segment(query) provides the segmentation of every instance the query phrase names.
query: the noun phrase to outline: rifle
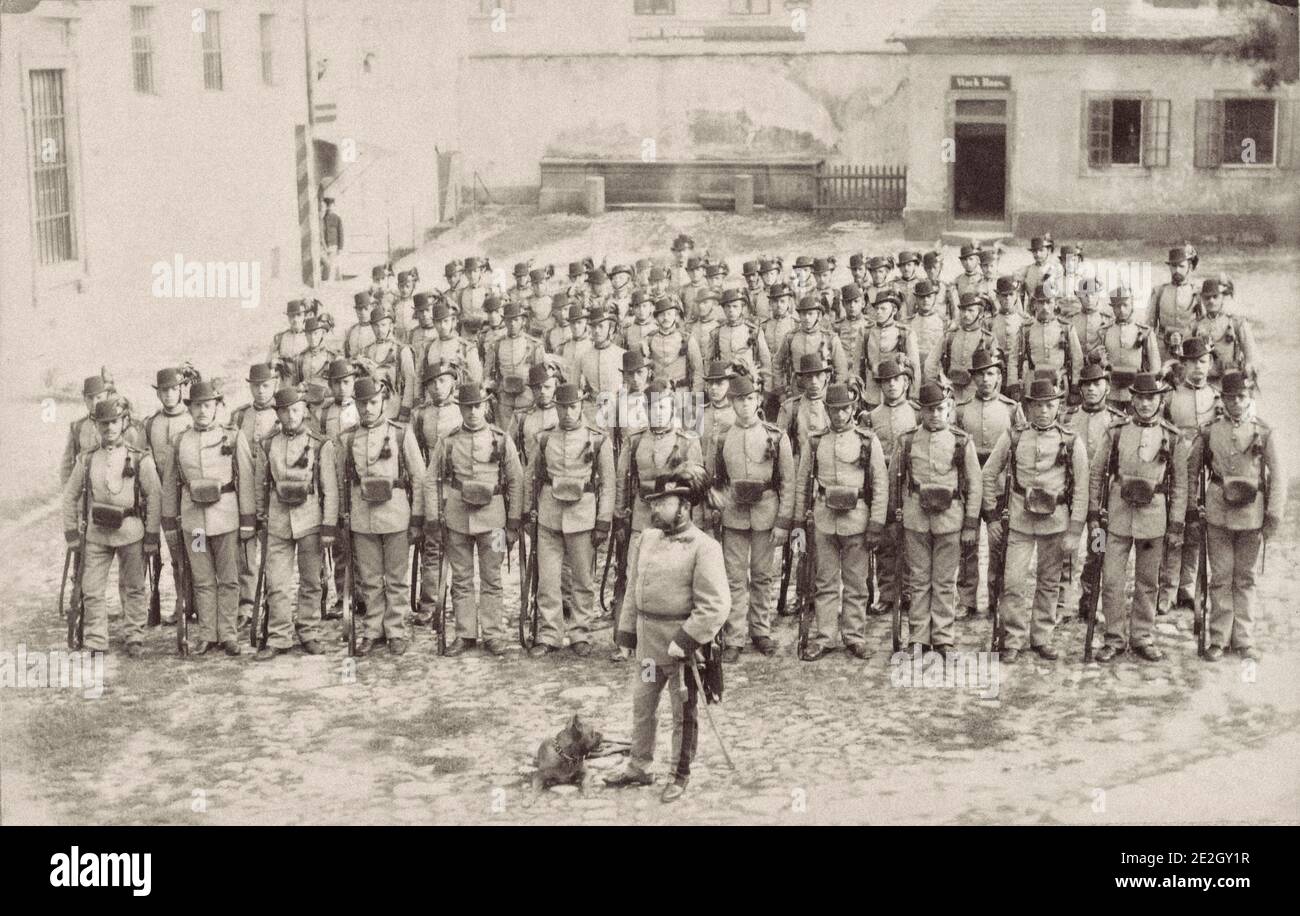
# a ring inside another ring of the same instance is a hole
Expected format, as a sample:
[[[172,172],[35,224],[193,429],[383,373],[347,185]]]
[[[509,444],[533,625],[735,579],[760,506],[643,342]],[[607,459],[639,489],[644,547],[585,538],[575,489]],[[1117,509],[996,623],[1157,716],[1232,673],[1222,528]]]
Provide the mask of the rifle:
[[[354,580],[354,556],[351,537],[351,478],[353,469],[350,441],[346,445],[348,452],[345,461],[345,470],[341,496],[341,516],[338,542],[340,546],[340,559],[344,566],[344,577],[342,598],[342,636],[347,645],[347,656],[356,656],[356,640]]]
[[[523,557],[520,566],[526,570],[526,581],[527,591],[521,593],[521,605],[518,629],[520,645],[527,650],[536,644],[539,626],[538,588],[539,584],[538,531],[538,503],[544,471],[540,471],[534,483],[532,505],[529,515],[528,535],[533,542],[533,549],[527,559],[527,567],[523,566]],[[539,468],[544,468],[544,461],[539,463]],[[522,533],[519,542],[523,543]]]
[[[66,618],[65,607],[65,594],[69,571],[75,552],[71,546],[68,546],[65,551],[65,558],[61,580],[58,607],[58,614],[61,619]]]
[[[147,622],[148,626],[153,627],[161,625],[160,595],[161,559],[161,549],[159,553],[146,557],[146,570],[150,592]]]
[[[257,649],[266,647],[269,629],[269,610],[266,606],[266,573],[267,551],[269,533],[264,529],[259,538],[260,560],[253,598],[253,608],[249,631],[250,647]]]
[[[1203,461],[1198,475],[1196,505],[1195,510],[1200,539],[1197,549],[1198,553],[1198,568],[1193,593],[1194,629],[1196,633],[1198,656],[1203,657],[1207,649],[1208,633],[1208,622],[1206,618],[1208,598],[1208,544],[1205,505],[1208,471],[1208,463]],[[1208,453],[1208,440],[1204,447]]]
[[[790,579],[793,555],[792,546],[788,538],[782,549],[782,560],[780,584],[778,593],[777,610],[778,616],[786,616],[788,586]]]
[[[990,646],[992,652],[1000,652],[1004,636],[1001,624],[1000,600],[1005,587],[1005,564],[1008,544],[1010,523],[1010,500],[1012,489],[1013,469],[1016,458],[1015,446],[1018,442],[1018,437],[1014,438],[1008,453],[1007,464],[1005,470],[1006,478],[998,522],[1001,538],[998,549],[990,554],[988,579],[989,599],[989,607],[992,629]]]
[[[816,453],[814,449],[810,475],[805,487],[805,508],[803,529],[805,544],[798,571],[797,591],[799,620],[797,654],[800,659],[805,657],[812,623],[815,613],[815,571],[816,558],[814,530],[814,489],[817,476]],[[815,449],[816,445],[810,442],[809,447]]]
[[[90,518],[90,461],[88,456],[85,460],[85,469],[82,492],[82,510],[78,525],[79,537],[73,574],[73,588],[67,620],[67,643],[69,650],[76,651],[82,648],[84,641],[84,591],[83,587],[85,559]]]
[[[412,546],[412,556],[410,574],[410,606],[412,610],[418,612],[419,602],[419,575],[423,552],[423,537],[418,537]]]
[[[328,608],[329,586],[333,581],[333,566],[332,551],[330,547],[323,547],[322,551],[321,564],[321,586],[320,615],[322,620],[326,618]]]
[[[1106,548],[1110,489],[1117,476],[1117,452],[1112,448],[1112,461],[1101,497],[1101,503],[1098,515],[1098,529],[1101,533],[1101,537],[1089,536],[1087,547],[1087,555],[1080,579],[1080,614],[1086,621],[1084,656],[1085,663],[1091,662],[1093,657],[1093,643],[1097,612],[1101,594],[1103,564]]]
[[[901,537],[893,546],[895,554],[894,587],[895,591],[891,614],[892,652],[899,652],[902,648],[902,603],[906,579],[905,549]],[[905,458],[910,460],[910,447],[905,454],[900,441],[895,447],[893,456],[897,504],[893,510],[893,520],[896,526],[896,531],[901,533],[903,522],[903,466]]]

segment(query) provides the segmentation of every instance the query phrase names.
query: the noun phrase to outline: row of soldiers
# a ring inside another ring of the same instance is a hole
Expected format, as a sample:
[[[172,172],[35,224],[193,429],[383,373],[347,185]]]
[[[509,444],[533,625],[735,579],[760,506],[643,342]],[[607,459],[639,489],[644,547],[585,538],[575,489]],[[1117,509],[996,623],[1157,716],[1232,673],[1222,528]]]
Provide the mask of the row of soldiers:
[[[423,575],[415,622],[426,623],[441,600],[446,556],[457,636],[446,652],[506,652],[500,569],[528,522],[538,563],[536,656],[562,648],[587,656],[595,617],[595,556],[612,536],[624,569],[636,570],[649,512],[644,500],[660,474],[700,462],[715,485],[698,513],[722,544],[731,599],[723,659],[734,661],[750,644],[764,655],[776,652],[772,611],[777,547],[816,557],[804,590],[815,595],[816,623],[802,657],[818,659],[838,643],[866,658],[865,617],[904,603],[913,645],[948,650],[957,603],[975,617],[980,524],[986,524],[992,553],[1002,513],[1009,514],[1000,648],[1009,662],[1026,646],[1053,658],[1052,628],[1069,613],[1080,535],[1087,519],[1107,526],[1106,643],[1159,657],[1148,618],[1190,596],[1202,524],[1186,493],[1196,462],[1212,468],[1209,492],[1232,489],[1254,473],[1254,496],[1246,503],[1206,500],[1211,542],[1237,530],[1267,534],[1283,510],[1285,484],[1267,426],[1254,417],[1250,393],[1258,366],[1247,324],[1223,313],[1221,279],[1187,295],[1196,254],[1184,245],[1170,251],[1171,282],[1152,292],[1150,325],[1132,321],[1132,296],[1117,291],[1106,314],[1086,284],[1064,286],[1043,256],[1051,240],[1033,240],[1035,263],[1022,276],[994,280],[996,303],[974,288],[947,295],[991,260],[977,245],[962,249],[964,274],[941,286],[929,255],[850,259],[867,284],[831,290],[827,262],[801,256],[788,282],[771,259],[745,263],[746,289],[710,286],[725,269],[693,259],[688,238],[678,237],[672,266],[598,268],[578,261],[588,289],[539,293],[552,272],[529,269],[530,290],[496,298],[478,285],[486,266],[470,257],[446,290],[415,295],[409,273],[389,297],[382,276],[358,297],[359,319],[337,352],[325,339],[333,327],[310,298],[289,304],[290,325],[247,378],[252,402],[223,417],[221,387],[165,368],[155,380],[161,409],[137,428],[109,384],[87,379],[88,422],[74,422],[65,461],[65,518],[70,546],[86,526],[86,646],[107,648],[102,591],[113,554],[120,559],[129,653],[141,652],[142,559],[157,567],[158,529],[166,535],[174,576],[187,563],[199,622],[194,651],[239,652],[238,633],[254,602],[257,556],[264,556],[271,622],[259,658],[271,658],[298,642],[320,652],[321,593],[344,597],[339,537],[347,537],[364,619],[358,655],[382,641],[397,655],[409,644],[407,582],[411,544]],[[1211,648],[1250,651],[1251,545],[1246,537],[1216,582]],[[1131,624],[1125,607],[1120,538],[1131,537],[1140,559]],[[922,344],[917,328],[942,301],[950,319]],[[531,334],[545,296],[552,326]],[[1062,250],[1063,278],[1082,252]],[[404,294],[411,297],[414,323],[403,322]],[[1033,319],[1019,310],[1027,282]],[[1078,301],[1083,335],[1068,312]],[[791,324],[769,340],[774,321]]]

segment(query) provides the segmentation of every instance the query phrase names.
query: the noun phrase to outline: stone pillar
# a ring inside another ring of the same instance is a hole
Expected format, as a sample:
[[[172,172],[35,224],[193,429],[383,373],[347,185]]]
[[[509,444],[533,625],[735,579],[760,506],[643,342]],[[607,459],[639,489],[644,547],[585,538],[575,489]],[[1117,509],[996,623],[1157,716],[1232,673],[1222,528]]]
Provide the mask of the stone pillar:
[[[588,216],[597,216],[605,213],[605,179],[601,176],[587,176],[584,180],[585,209]]]
[[[751,215],[754,207],[754,179],[752,175],[746,174],[738,174],[734,178],[735,212],[740,215]]]

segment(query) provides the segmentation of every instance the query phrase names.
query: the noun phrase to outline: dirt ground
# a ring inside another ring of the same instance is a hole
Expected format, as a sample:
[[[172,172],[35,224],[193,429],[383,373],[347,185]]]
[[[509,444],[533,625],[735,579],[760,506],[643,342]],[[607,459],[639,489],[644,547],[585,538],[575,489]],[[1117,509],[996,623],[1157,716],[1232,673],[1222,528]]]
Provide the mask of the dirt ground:
[[[1300,645],[1289,588],[1300,550],[1294,505],[1281,535],[1269,546],[1260,588],[1259,664],[1197,661],[1188,612],[1159,619],[1163,663],[1081,664],[1082,626],[1075,622],[1057,631],[1060,662],[1033,660],[986,670],[978,686],[910,685],[888,658],[888,619],[872,618],[869,641],[880,648],[867,663],[836,654],[813,665],[795,661],[793,623],[783,622],[774,659],[748,654],[728,671],[725,703],[711,710],[737,768],[729,771],[705,721],[692,786],[683,801],[664,807],[652,789],[559,788],[535,795],[526,783],[535,747],[577,711],[616,739],[630,734],[629,669],[605,661],[609,629],[598,630],[592,658],[439,658],[427,633],[399,660],[382,653],[351,664],[337,642],[324,657],[291,654],[268,664],[219,657],[183,662],[173,657],[174,631],[151,631],[144,660],[130,661],[114,641],[102,696],[87,699],[79,689],[0,689],[0,822],[11,823],[1221,823],[1300,822]],[[7,561],[0,615],[0,653],[61,647],[64,633],[55,612],[63,542],[53,496],[66,421],[76,414],[73,382],[108,360],[131,395],[147,405],[152,368],[186,353],[205,371],[238,378],[283,318],[266,308],[189,327],[159,326],[117,339],[55,328],[71,357],[55,371],[34,356],[0,366],[7,470],[0,492],[0,548]],[[531,255],[560,269],[582,254],[613,261],[665,250],[677,231],[686,231],[738,261],[755,252],[898,251],[897,228],[835,227],[790,215],[617,213],[596,220],[513,209],[480,213],[407,260],[432,278],[446,258],[485,250],[500,268]],[[1261,414],[1279,428],[1292,471],[1297,444],[1299,253],[1288,249],[1201,249],[1207,266],[1236,278],[1238,310],[1251,318],[1266,355]],[[1162,259],[1163,240],[1146,243],[1089,243],[1093,257]],[[958,649],[973,652],[988,642],[987,621],[958,626]],[[322,295],[346,327],[353,283],[343,283]],[[667,770],[668,709],[664,708],[657,769]],[[517,576],[507,577],[507,607],[517,607]],[[57,423],[40,416],[46,397],[57,403]],[[1014,270],[1029,256],[1009,251],[1003,267]]]

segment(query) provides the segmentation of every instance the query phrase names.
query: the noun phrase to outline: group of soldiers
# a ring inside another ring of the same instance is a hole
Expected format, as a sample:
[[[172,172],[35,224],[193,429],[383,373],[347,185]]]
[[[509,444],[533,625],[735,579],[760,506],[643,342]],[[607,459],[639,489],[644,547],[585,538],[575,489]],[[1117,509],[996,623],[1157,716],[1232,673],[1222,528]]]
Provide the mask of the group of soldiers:
[[[1093,596],[1103,662],[1127,650],[1156,661],[1155,616],[1208,600],[1204,658],[1259,654],[1252,637],[1255,561],[1284,511],[1286,480],[1269,426],[1255,415],[1254,392],[1261,366],[1249,324],[1233,313],[1230,277],[1196,278],[1197,252],[1184,243],[1169,252],[1170,281],[1153,288],[1143,322],[1127,287],[1101,291],[1078,246],[1033,238],[1031,266],[999,276],[997,249],[962,246],[960,275],[945,281],[940,250],[848,259],[853,282],[833,287],[834,257],[745,260],[740,283],[683,234],[666,257],[610,266],[575,260],[562,280],[553,268],[517,263],[507,290],[483,257],[448,263],[445,287],[421,292],[418,271],[375,267],[370,287],[355,294],[357,321],[341,335],[314,297],[291,301],[265,360],[248,369],[249,403],[227,412],[223,385],[183,365],[156,372],[157,410],[140,422],[103,372],[83,385],[87,416],[72,424],[63,465],[65,531],[81,597],[80,641],[93,652],[109,648],[105,584],[117,556],[127,654],[139,657],[161,577],[160,531],[177,587],[175,608],[158,622],[195,621],[182,652],[239,654],[246,631],[264,660],[300,645],[310,655],[325,651],[324,620],[357,612],[351,652],[406,652],[415,627],[438,627],[446,653],[510,651],[502,571],[515,557],[521,580],[520,641],[534,657],[563,650],[587,657],[602,608],[614,616],[616,637],[636,630],[634,591],[649,583],[660,596],[701,587],[700,572],[645,557],[656,487],[697,465],[707,486],[691,493],[691,519],[720,546],[727,612],[717,629],[721,659],[776,652],[779,614],[801,613],[799,657],[811,662],[842,646],[854,658],[869,658],[868,617],[893,613],[895,648],[950,653],[957,619],[972,626],[994,611],[993,648],[1009,663],[1027,649],[1054,660],[1054,631]],[[976,600],[982,575],[990,595],[983,613]],[[631,657],[624,639],[612,658]]]

